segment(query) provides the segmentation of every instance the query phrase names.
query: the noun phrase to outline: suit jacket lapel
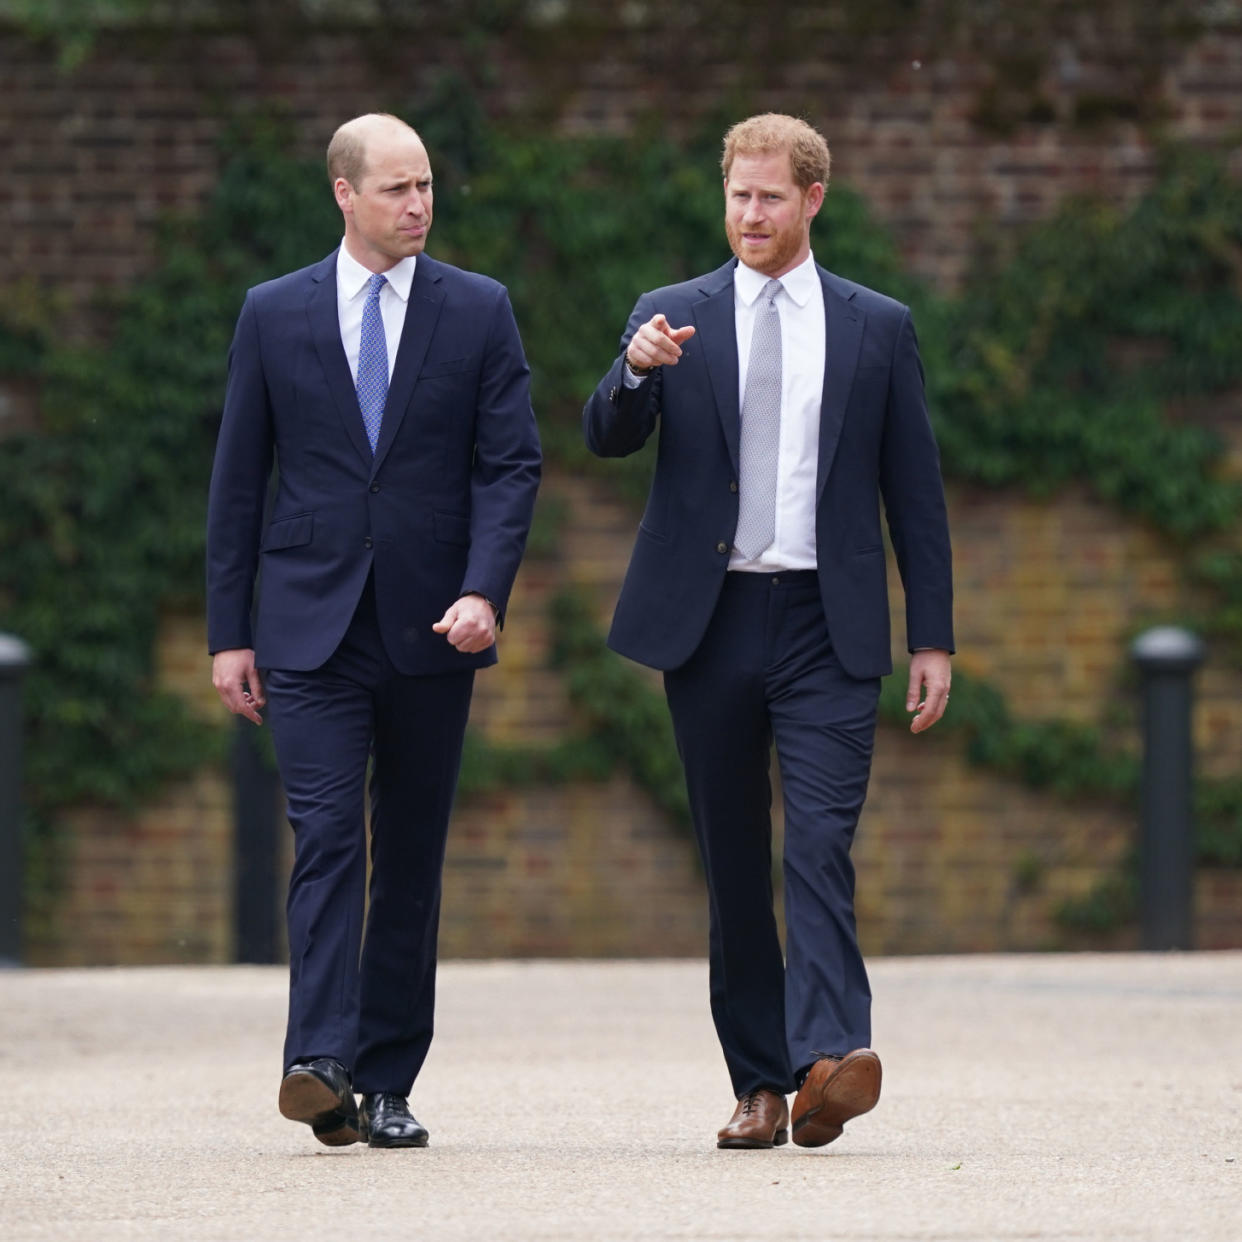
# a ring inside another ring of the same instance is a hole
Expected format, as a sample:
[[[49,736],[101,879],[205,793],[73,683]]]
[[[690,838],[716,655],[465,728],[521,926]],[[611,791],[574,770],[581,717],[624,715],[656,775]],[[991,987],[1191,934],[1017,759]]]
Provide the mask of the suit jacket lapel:
[[[437,262],[421,254],[417,261],[400,342],[391,379],[373,465],[373,474],[380,466],[398,431],[405,416],[437,322],[445,295]]]
[[[817,266],[823,290],[826,326],[826,351],[823,389],[821,402],[816,497],[819,503],[834,458],[855,373],[862,339],[865,316],[861,309],[853,304],[854,291],[841,284],[839,293],[834,286],[836,278]]]
[[[719,417],[735,474],[739,471],[740,414],[738,388],[738,368],[733,271],[737,260],[733,260],[703,279],[701,289],[707,296],[691,306],[697,334],[688,345],[702,349],[710,378]]]
[[[337,301],[336,272],[336,250],[311,271],[312,284],[307,309],[313,343],[323,369],[328,389],[337,407],[349,439],[364,462],[370,463],[371,452],[362,421],[358,400],[342,342]]]

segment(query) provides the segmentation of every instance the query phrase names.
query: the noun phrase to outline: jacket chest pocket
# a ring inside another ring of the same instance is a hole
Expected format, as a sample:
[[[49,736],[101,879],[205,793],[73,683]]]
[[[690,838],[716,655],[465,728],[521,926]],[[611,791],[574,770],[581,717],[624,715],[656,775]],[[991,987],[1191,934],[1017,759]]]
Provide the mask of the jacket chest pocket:
[[[418,383],[454,375],[473,370],[475,366],[475,359],[470,356],[459,357],[425,362],[418,376]]]

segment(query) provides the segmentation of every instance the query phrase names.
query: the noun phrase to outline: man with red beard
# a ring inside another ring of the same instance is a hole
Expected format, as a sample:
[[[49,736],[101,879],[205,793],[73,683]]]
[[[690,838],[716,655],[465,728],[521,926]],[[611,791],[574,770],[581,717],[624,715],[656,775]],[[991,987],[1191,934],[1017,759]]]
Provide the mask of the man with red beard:
[[[659,449],[651,491],[609,635],[613,650],[662,671],[709,889],[711,1009],[738,1105],[717,1138],[720,1148],[770,1148],[788,1141],[791,1092],[793,1142],[816,1147],[838,1138],[846,1121],[875,1107],[882,1069],[870,1045],[870,990],[856,935],[850,848],[869,779],[880,678],[893,670],[880,500],[905,591],[910,671],[906,705],[916,734],[938,721],[948,701],[953,644],[950,546],[937,448],[928,418],[915,332],[906,306],[818,267],[810,250],[810,227],[823,202],[831,157],[822,135],[800,119],[769,113],[740,122],[726,134],[723,158],[726,233],[735,258],[710,274],[640,296],[622,338],[620,354],[584,408],[587,446],[601,457],[632,454],[659,426]],[[783,958],[773,911],[769,763],[775,741],[785,810],[784,883],[787,952]]]

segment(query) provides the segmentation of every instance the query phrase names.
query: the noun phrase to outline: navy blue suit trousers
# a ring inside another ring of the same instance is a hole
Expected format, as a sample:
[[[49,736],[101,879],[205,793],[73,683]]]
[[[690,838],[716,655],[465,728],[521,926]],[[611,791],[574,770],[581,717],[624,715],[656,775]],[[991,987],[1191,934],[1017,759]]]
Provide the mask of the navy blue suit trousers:
[[[432,1036],[442,863],[474,677],[473,669],[420,676],[399,673],[384,648],[372,584],[369,580],[347,632],[329,661],[313,671],[266,669],[268,716],[295,837],[295,859],[289,887],[290,1004],[283,1064],[329,1055],[353,1070],[355,1091],[408,1094],[427,1053]],[[366,906],[367,834],[364,812],[367,762],[370,760],[370,892]]]
[[[852,677],[843,670],[829,642],[815,571],[772,574],[730,573],[703,640],[689,662],[663,675],[710,895],[710,989],[712,1014],[736,1095],[761,1087],[780,1092],[795,1090],[795,1075],[824,1053],[844,1053],[870,1043],[870,992],[853,915],[854,874],[849,852],[869,779],[880,679]],[[778,759],[785,813],[784,884],[787,942],[785,964],[773,909],[769,765],[773,741]]]

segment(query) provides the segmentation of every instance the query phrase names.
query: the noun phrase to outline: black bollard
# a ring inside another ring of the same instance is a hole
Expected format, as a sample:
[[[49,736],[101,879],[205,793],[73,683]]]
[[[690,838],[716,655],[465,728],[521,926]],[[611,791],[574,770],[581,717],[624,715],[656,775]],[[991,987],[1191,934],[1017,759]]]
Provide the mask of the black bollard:
[[[1193,749],[1191,723],[1192,677],[1204,658],[1204,647],[1198,636],[1177,627],[1157,627],[1143,633],[1132,644],[1131,655],[1140,669],[1143,682],[1144,748],[1139,866],[1142,948],[1153,950],[1193,948],[1192,897],[1195,848],[1193,821]]]
[[[278,933],[279,777],[264,760],[256,726],[238,716],[231,764],[234,790],[235,960],[244,963],[272,963],[278,960]]]
[[[24,672],[30,661],[29,648],[19,638],[0,633],[0,966],[8,967],[20,965],[22,958],[22,911],[24,864],[21,800],[23,719],[22,714],[22,683]]]

